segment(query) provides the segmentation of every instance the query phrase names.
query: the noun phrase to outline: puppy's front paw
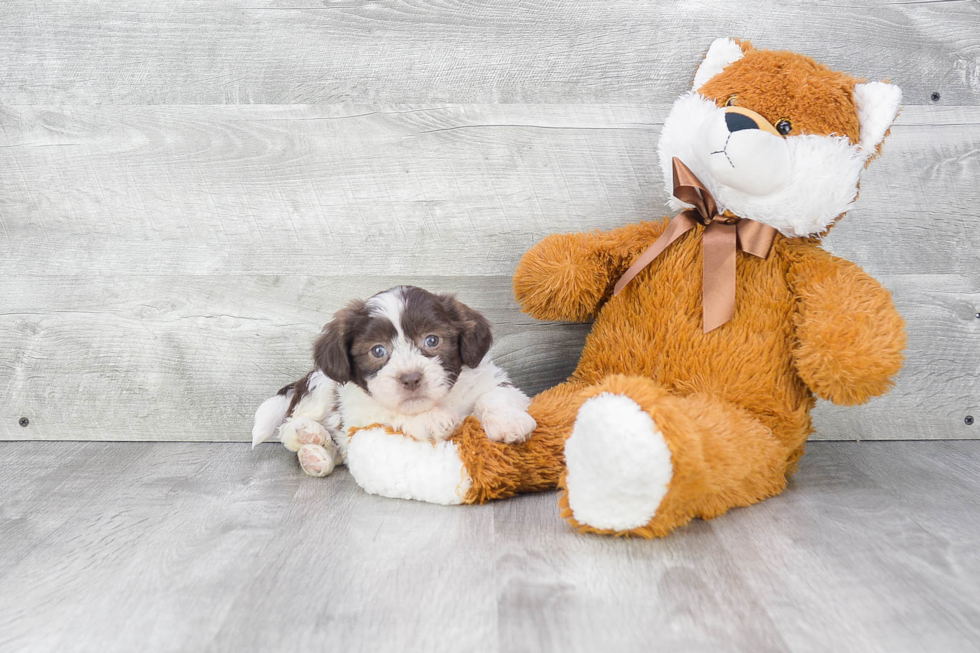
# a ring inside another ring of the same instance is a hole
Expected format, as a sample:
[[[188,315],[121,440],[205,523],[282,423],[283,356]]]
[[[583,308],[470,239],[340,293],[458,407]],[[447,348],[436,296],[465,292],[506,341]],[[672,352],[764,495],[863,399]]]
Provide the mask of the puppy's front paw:
[[[331,452],[323,446],[316,444],[304,444],[299,449],[297,453],[301,468],[308,475],[316,477],[323,477],[329,475],[335,467],[335,459]]]
[[[525,411],[515,409],[503,410],[499,409],[485,411],[482,417],[482,424],[489,440],[510,444],[524,442],[537,426],[533,417]]]
[[[319,422],[305,417],[294,417],[280,427],[280,439],[287,449],[296,452],[305,444],[314,444],[322,447],[332,442],[329,434]]]
[[[434,409],[413,417],[401,426],[402,433],[417,440],[442,441],[450,438],[461,422],[457,414],[447,410],[439,409]]]

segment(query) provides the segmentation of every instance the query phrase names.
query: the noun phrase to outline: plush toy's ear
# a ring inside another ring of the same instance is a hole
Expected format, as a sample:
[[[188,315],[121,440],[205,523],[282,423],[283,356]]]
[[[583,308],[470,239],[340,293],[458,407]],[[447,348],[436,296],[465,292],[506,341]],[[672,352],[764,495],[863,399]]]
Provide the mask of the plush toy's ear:
[[[743,57],[744,52],[752,48],[748,41],[741,43],[731,38],[720,38],[713,41],[695,75],[693,86],[693,90],[697,90],[713,77],[721,72],[727,66]]]
[[[853,94],[854,100],[857,107],[860,126],[859,145],[865,157],[869,157],[876,153],[879,145],[898,114],[902,98],[902,91],[898,86],[883,82],[856,83]]]

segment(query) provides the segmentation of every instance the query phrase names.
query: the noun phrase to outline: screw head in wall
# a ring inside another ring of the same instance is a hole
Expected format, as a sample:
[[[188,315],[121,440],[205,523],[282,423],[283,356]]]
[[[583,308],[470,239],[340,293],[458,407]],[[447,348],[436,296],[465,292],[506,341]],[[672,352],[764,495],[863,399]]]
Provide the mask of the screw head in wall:
[[[975,421],[973,416],[971,415],[967,415],[964,419],[964,423],[969,426],[973,425],[974,421]]]
[[[28,426],[30,422],[28,418],[26,417],[21,417],[18,422],[21,427],[26,427]]]
[[[932,101],[935,102],[939,101],[941,97],[939,92],[932,92],[931,97]]]

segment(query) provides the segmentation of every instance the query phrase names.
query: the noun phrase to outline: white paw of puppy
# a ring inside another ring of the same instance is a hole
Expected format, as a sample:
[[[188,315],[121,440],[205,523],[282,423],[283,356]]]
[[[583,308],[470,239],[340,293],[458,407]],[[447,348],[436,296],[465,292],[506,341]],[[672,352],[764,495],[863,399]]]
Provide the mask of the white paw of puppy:
[[[293,417],[280,427],[280,440],[288,450],[296,452],[304,445],[311,444],[325,446],[331,442],[329,434],[321,424],[312,419],[304,417]]]
[[[499,409],[484,411],[482,418],[482,424],[489,440],[511,444],[524,442],[537,426],[533,417],[525,411],[514,409],[504,410]]]
[[[442,441],[450,438],[462,421],[455,412],[437,408],[415,416],[403,423],[400,429],[402,433],[417,440],[428,441]]]
[[[335,468],[335,460],[333,455],[328,449],[321,445],[317,444],[304,444],[299,449],[297,453],[300,465],[304,472],[308,475],[315,477],[324,477],[330,474]]]

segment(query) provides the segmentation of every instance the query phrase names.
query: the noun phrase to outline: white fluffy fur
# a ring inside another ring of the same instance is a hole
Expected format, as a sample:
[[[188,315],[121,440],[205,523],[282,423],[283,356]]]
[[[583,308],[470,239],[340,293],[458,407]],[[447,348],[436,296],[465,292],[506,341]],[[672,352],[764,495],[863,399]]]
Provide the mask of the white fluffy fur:
[[[531,402],[525,394],[514,386],[498,386],[480,395],[474,406],[473,413],[481,422],[488,437],[492,440],[510,443],[523,441],[536,427],[536,421],[526,412]]]
[[[564,446],[567,471],[566,482],[570,507],[576,521],[600,529],[627,530],[645,525],[654,517],[667,490],[673,473],[670,450],[652,418],[627,396],[605,393],[586,401],[580,409],[571,435]]]
[[[899,113],[902,97],[902,90],[897,86],[882,81],[856,84],[853,97],[857,106],[860,125],[860,146],[866,157],[873,154]]]
[[[714,153],[725,145],[718,142],[719,124],[724,124],[725,111],[693,91],[677,99],[665,122],[659,146],[659,157],[668,192],[672,192],[672,157],[678,157],[698,176],[715,198],[720,211],[729,210],[736,215],[770,225],[788,237],[805,236],[821,232],[852,205],[857,193],[858,181],[866,160],[859,147],[851,144],[845,137],[801,135],[782,138],[752,130],[745,132],[757,132],[746,137],[742,132],[733,133],[727,148],[730,154],[757,144],[751,139],[766,138],[784,142],[787,150],[787,167],[780,187],[765,195],[752,194],[738,187],[721,183],[712,170],[712,157],[722,156]],[[765,173],[750,166],[751,156],[746,156],[744,178]],[[672,196],[667,203],[675,211],[684,210],[687,206]]]
[[[454,443],[448,440],[435,443],[422,442],[399,435],[388,434],[381,428],[362,430],[351,440],[348,450],[348,468],[359,486],[370,493],[392,498],[411,499],[446,505],[461,504],[472,483],[465,470]]]
[[[713,41],[695,75],[693,89],[697,90],[713,77],[723,71],[725,67],[743,57],[743,53],[739,45],[732,38],[718,38]]]
[[[252,448],[259,444],[268,440],[273,436],[276,430],[284,421],[290,400],[287,396],[277,395],[267,399],[260,405],[255,414],[252,432]]]
[[[378,315],[384,317],[395,327],[398,337],[403,338],[404,334],[401,322],[402,315],[405,308],[405,303],[403,287],[399,286],[388,291],[377,294],[368,299],[365,303],[372,315]]]

